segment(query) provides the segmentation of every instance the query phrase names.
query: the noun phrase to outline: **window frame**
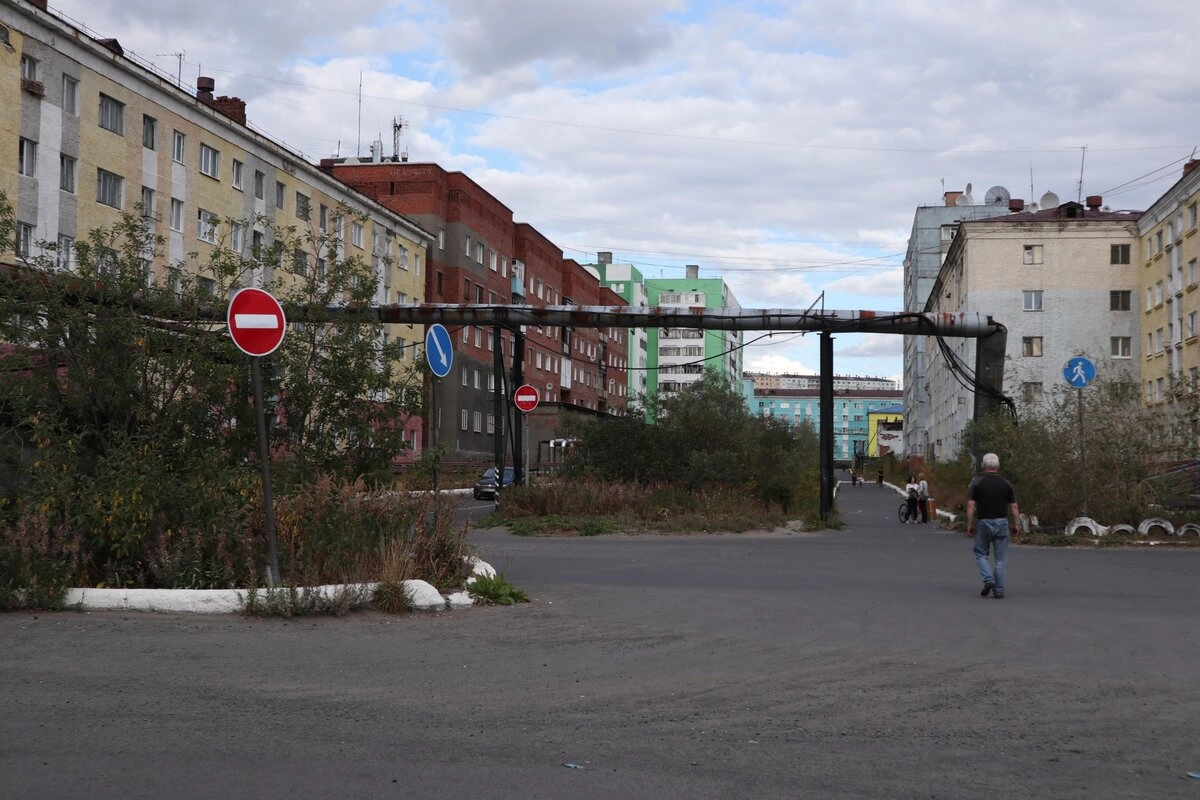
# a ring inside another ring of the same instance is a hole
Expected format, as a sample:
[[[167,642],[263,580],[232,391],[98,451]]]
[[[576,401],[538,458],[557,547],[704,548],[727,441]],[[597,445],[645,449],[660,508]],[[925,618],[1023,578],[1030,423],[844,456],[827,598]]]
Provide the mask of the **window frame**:
[[[210,244],[217,244],[217,228],[219,224],[219,218],[217,214],[203,208],[198,208],[197,221],[197,238]]]
[[[125,104],[102,92],[99,95],[99,102],[98,123],[99,127],[124,137],[124,116]]]
[[[1131,263],[1131,244],[1110,244],[1110,265],[1127,265]]]
[[[28,177],[36,177],[37,159],[37,141],[21,136],[19,140],[18,165],[18,174]]]
[[[1132,310],[1132,294],[1131,290],[1110,290],[1110,311],[1115,311],[1119,312]]]
[[[119,210],[123,210],[123,187],[124,177],[99,167],[97,167],[97,202]],[[110,202],[109,194],[115,194],[115,202]]]
[[[1044,310],[1043,301],[1043,290],[1023,290],[1023,311],[1030,312],[1040,312]]]
[[[60,191],[65,191],[71,194],[77,194],[77,159],[66,153],[60,153],[60,174],[59,187]]]
[[[1040,336],[1026,336],[1022,338],[1022,357],[1031,358],[1039,358],[1044,356],[1044,337]]]
[[[1132,336],[1112,336],[1110,339],[1110,357],[1114,359],[1132,359]]]
[[[172,161],[181,164],[185,163],[186,151],[186,134],[178,130],[173,130],[172,145]]]
[[[231,159],[231,185],[240,191],[243,190],[243,184],[244,162],[237,159]]]
[[[1023,244],[1022,264],[1033,266],[1042,265],[1044,262],[1044,252],[1042,244]]]
[[[219,180],[220,158],[220,152],[215,148],[202,142],[199,149],[200,162],[199,163],[199,171],[206,176]]]
[[[178,198],[172,197],[171,202],[169,228],[173,231],[183,233],[184,201]]]
[[[142,144],[143,148],[153,151],[157,151],[157,119],[146,114],[143,114],[143,121]]]
[[[78,117],[79,111],[79,80],[72,76],[64,73],[62,86],[63,92],[62,109],[63,113]]]

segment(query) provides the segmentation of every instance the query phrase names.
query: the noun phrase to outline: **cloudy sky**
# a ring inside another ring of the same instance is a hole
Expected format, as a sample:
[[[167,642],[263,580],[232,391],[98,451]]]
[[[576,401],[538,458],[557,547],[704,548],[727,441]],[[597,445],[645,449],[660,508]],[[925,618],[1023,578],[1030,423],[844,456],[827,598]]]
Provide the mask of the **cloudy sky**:
[[[412,159],[463,171],[576,259],[588,263],[604,249],[650,276],[681,276],[683,264],[699,264],[703,276],[723,276],[744,307],[902,310],[902,261],[916,206],[940,203],[943,191],[1004,185],[1014,198],[1036,201],[1050,189],[1065,200],[1100,193],[1113,208],[1144,209],[1175,181],[1200,140],[1200,48],[1193,0],[1060,2],[880,0],[719,2],[712,0],[207,0],[51,0],[51,6],[193,87],[198,74],[214,77],[218,93],[243,97],[252,126],[312,159],[365,152],[377,137],[391,154],[393,119],[405,121],[401,147]],[[900,337],[844,335],[834,343],[838,373],[900,377]],[[816,372],[817,336],[776,336],[746,349],[747,368]]]

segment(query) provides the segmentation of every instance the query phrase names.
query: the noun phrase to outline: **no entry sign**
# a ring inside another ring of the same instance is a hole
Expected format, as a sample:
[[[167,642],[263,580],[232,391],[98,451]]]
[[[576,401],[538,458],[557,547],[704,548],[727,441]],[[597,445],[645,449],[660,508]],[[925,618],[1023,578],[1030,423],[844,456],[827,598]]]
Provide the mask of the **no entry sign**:
[[[227,314],[227,322],[230,335],[237,346],[250,356],[265,356],[275,351],[281,344],[286,328],[286,321],[282,307],[270,293],[256,288],[243,288],[236,292],[230,302]]]
[[[533,385],[526,384],[519,387],[514,394],[514,404],[522,413],[528,413],[534,410],[537,406],[539,402],[539,397],[537,389]]]

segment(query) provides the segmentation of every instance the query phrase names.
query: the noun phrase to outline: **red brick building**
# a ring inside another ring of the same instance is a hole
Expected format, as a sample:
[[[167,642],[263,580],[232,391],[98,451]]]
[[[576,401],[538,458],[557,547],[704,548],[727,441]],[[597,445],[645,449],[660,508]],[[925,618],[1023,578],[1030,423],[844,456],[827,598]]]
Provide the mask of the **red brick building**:
[[[623,300],[600,284],[596,276],[573,260],[564,260],[562,250],[527,223],[514,223],[512,211],[463,173],[447,171],[437,165],[388,160],[323,159],[320,166],[340,180],[438,236],[428,253],[425,301],[433,303],[514,304],[543,307],[557,305],[624,305]],[[525,350],[519,377],[513,374],[513,331],[502,331],[501,387],[510,398],[514,379],[535,386],[541,396],[541,406],[528,417],[532,455],[535,463],[565,416],[624,412],[626,407],[626,331],[617,329],[529,327],[525,332]],[[485,326],[469,326],[450,330],[456,348],[452,374],[437,384],[437,407],[426,425],[428,443],[446,443],[453,458],[491,459],[496,432],[509,429],[496,421],[494,391],[497,381],[493,330]],[[502,415],[516,413],[506,403]]]

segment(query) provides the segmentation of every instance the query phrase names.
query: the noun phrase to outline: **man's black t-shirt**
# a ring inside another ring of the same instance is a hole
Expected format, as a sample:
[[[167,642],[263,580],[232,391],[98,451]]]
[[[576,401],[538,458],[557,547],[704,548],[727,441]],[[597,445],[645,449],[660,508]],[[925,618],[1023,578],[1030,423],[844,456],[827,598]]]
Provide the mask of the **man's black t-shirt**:
[[[976,502],[976,519],[1002,519],[1008,517],[1008,506],[1016,502],[1015,491],[1008,481],[994,473],[988,473],[980,476],[970,484],[968,491],[968,499]]]

